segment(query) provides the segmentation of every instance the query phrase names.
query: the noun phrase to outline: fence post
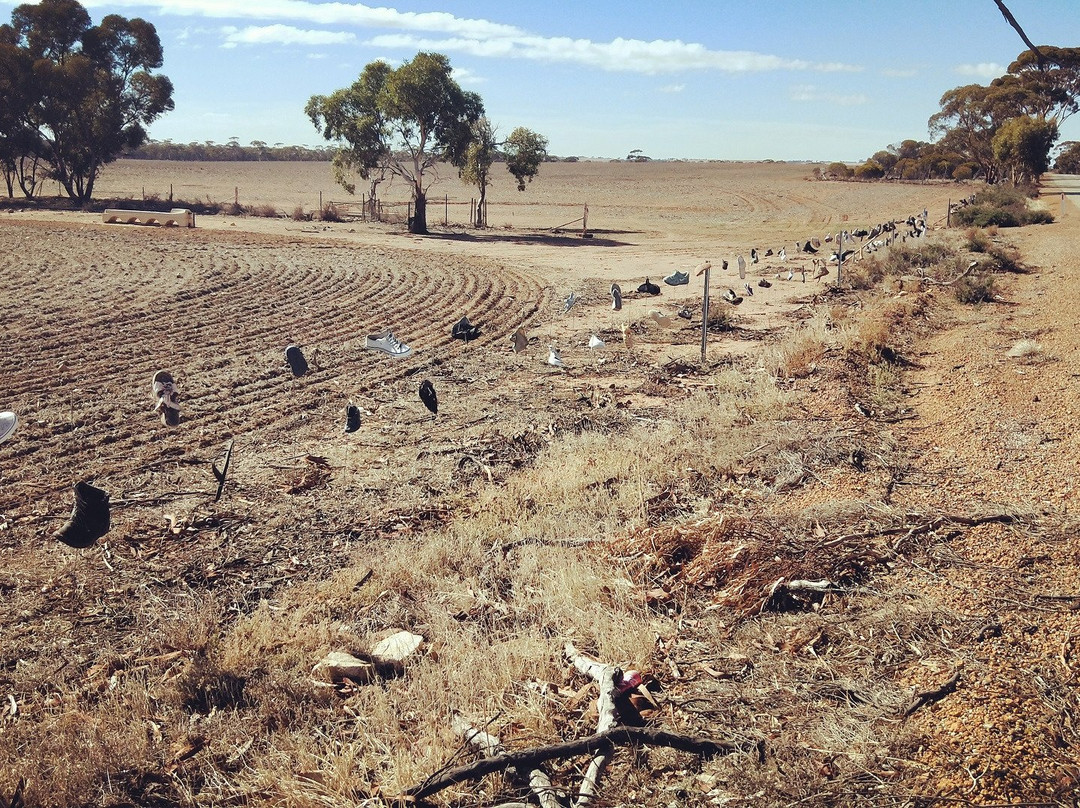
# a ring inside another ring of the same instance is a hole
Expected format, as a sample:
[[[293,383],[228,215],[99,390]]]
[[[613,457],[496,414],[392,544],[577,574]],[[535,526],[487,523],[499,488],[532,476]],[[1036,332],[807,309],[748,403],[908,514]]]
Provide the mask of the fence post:
[[[843,261],[843,234],[844,230],[841,223],[841,228],[838,234],[837,243],[838,243],[837,252],[838,259],[837,274],[837,288],[839,289],[841,281],[841,277]]]
[[[704,274],[703,307],[703,320],[701,340],[701,361],[703,366],[707,360],[707,346],[708,330],[709,308],[709,294],[710,268],[706,267]]]
[[[588,211],[588,206],[585,202],[584,207],[582,220],[583,222],[583,227],[582,231],[583,235],[587,233],[588,229],[587,225]]]
[[[323,193],[320,189],[319,194],[319,215],[321,219],[324,210],[323,201]]]
[[[949,198],[947,202],[947,214],[946,227],[949,228],[951,227],[951,198]]]
[[[448,195],[444,194],[444,226],[448,226]]]

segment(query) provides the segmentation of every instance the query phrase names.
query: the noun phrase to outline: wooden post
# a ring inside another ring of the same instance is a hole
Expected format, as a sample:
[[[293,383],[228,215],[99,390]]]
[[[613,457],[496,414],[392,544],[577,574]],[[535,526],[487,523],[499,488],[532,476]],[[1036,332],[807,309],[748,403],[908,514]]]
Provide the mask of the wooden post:
[[[837,288],[840,288],[843,258],[843,228],[842,226],[838,233],[837,244],[838,242],[837,253],[838,260],[837,273]]]
[[[238,206],[239,205],[238,200],[238,186],[234,186],[234,205]]]
[[[448,226],[448,195],[444,194],[444,226]]]
[[[583,235],[588,232],[587,222],[588,214],[588,206],[585,202],[584,207],[582,220],[583,222]]]
[[[323,193],[320,189],[319,194],[319,215],[321,219],[324,210],[323,201]]]
[[[947,216],[946,227],[949,228],[951,227],[951,197],[947,202]]]
[[[172,203],[174,198],[173,193],[173,185],[174,184],[170,183],[169,198],[169,202]]]
[[[703,319],[701,339],[701,361],[703,365],[706,363],[707,355],[708,322],[709,316],[709,296],[710,268],[706,268],[704,275],[703,308]]]
[[[1060,196],[1060,219],[1065,217],[1066,206],[1065,208],[1066,195],[1063,191]]]

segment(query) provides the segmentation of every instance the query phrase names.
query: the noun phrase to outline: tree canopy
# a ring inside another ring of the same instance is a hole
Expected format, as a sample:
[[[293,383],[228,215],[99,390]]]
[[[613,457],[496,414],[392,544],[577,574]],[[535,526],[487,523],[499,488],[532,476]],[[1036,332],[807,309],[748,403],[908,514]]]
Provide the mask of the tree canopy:
[[[935,141],[927,144],[909,139],[873,155],[856,175],[869,179],[880,168],[886,178],[919,179],[943,178],[964,179],[979,177],[991,184],[1007,179],[1017,184],[1036,180],[1049,166],[1049,155],[1057,140],[1061,123],[1080,109],[1080,48],[1064,48],[1045,45],[1023,51],[1010,65],[1006,73],[986,85],[970,84],[950,89],[940,98],[940,110],[929,118],[928,128]]]
[[[167,77],[149,72],[163,65],[162,47],[154,26],[143,19],[109,15],[94,27],[87,12],[77,0],[44,0],[37,4],[23,4],[13,9],[11,25],[0,26],[0,98],[5,99],[0,112],[0,162],[11,194],[13,177],[17,177],[24,193],[31,195],[41,180],[37,172],[60,183],[71,198],[84,202],[91,197],[94,183],[102,168],[126,150],[140,146],[148,139],[145,126],[173,108],[173,86]]]
[[[335,180],[350,193],[355,193],[354,175],[370,182],[372,197],[379,182],[390,176],[399,176],[411,185],[414,206],[410,232],[426,233],[426,194],[436,175],[431,169],[443,160],[455,166],[463,180],[480,188],[481,203],[477,212],[477,224],[483,222],[483,204],[491,177],[491,165],[503,156],[522,189],[537,173],[546,156],[547,139],[524,128],[515,129],[505,143],[497,142],[495,128],[486,117],[481,96],[463,90],[452,77],[452,68],[445,55],[422,52],[396,69],[381,61],[369,63],[350,87],[311,97],[304,110],[323,137],[340,145],[333,160]]]
[[[401,177],[411,184],[414,209],[410,230],[416,233],[426,233],[426,193],[435,175],[430,170],[437,162],[445,160],[460,169],[464,166],[474,126],[484,112],[482,101],[477,94],[462,90],[453,78],[449,59],[440,54],[422,52],[395,70],[381,60],[367,64],[355,84],[326,96],[317,95],[310,98],[305,108],[308,117],[325,138],[342,144],[334,160],[336,178],[349,191],[349,172],[354,172],[365,180],[380,172]]]

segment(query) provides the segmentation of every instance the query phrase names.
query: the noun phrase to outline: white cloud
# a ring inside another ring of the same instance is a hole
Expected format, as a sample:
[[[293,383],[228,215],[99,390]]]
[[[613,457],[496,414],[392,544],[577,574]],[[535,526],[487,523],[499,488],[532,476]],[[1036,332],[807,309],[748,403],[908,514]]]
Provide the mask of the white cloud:
[[[247,45],[282,44],[291,45],[299,44],[308,46],[317,45],[345,44],[356,40],[354,33],[300,29],[290,26],[277,24],[268,26],[251,26],[241,29],[231,26],[221,28],[224,35],[224,47],[234,47],[240,44]]]
[[[471,86],[486,83],[487,79],[466,68],[453,67],[453,79],[463,86]]]
[[[249,0],[84,0],[82,4],[88,8],[106,7],[110,9],[134,7],[154,7],[158,13],[226,19],[299,20],[307,23],[423,31],[434,31],[474,37],[512,36],[524,33],[516,27],[483,20],[463,18],[444,12],[402,12],[391,8],[367,6],[359,3],[330,2],[320,3],[303,0],[263,0],[256,2]]]
[[[309,0],[215,0],[83,0],[86,7],[155,8],[158,13],[221,19],[272,21],[292,20],[311,25],[391,30],[403,33],[375,36],[369,43],[377,47],[460,52],[483,57],[509,57],[556,63],[574,63],[608,71],[657,74],[696,70],[712,70],[735,73],[785,70],[830,72],[859,70],[854,66],[836,62],[819,63],[747,51],[713,51],[701,44],[672,40],[647,41],[618,38],[605,43],[567,37],[544,37],[530,34],[519,27],[482,19],[464,18],[445,12],[403,12],[396,9],[341,2],[313,2]],[[276,28],[271,25],[247,30],[256,31]],[[245,40],[245,44],[258,44],[252,40]]]
[[[682,93],[685,89],[686,84],[671,84],[660,87],[660,92],[667,93]]]
[[[1006,67],[995,63],[979,63],[977,64],[965,64],[959,65],[954,69],[958,74],[971,77],[986,79],[991,79],[996,78],[1002,75],[1006,72]]]
[[[789,97],[795,102],[830,104],[840,106],[857,106],[869,103],[869,97],[862,93],[850,94],[840,94],[820,91],[815,85],[795,85],[790,90]]]
[[[658,40],[648,41],[618,38],[608,42],[562,37],[543,37],[528,35],[479,39],[457,37],[439,39],[418,37],[410,34],[388,34],[373,37],[366,43],[375,47],[460,52],[475,56],[521,58],[554,63],[574,63],[614,72],[633,72],[649,74],[681,72],[691,70],[716,70],[735,73],[779,70],[854,71],[860,68],[840,63],[816,63],[747,51],[713,51],[698,43],[686,43],[679,40]]]

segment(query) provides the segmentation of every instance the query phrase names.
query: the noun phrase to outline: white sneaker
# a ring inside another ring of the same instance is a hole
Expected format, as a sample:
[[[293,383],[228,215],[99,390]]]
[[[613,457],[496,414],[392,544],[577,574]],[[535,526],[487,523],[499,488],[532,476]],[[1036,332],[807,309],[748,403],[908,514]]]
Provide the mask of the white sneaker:
[[[605,347],[605,342],[595,334],[593,334],[590,339],[587,346],[591,349],[596,349]]]
[[[17,426],[18,419],[16,413],[9,411],[2,411],[0,414],[0,443],[6,441],[14,432]]]
[[[390,329],[380,333],[367,335],[365,345],[366,349],[376,350],[384,352],[395,358],[403,358],[407,356],[411,353],[411,347],[397,340]]]
[[[560,352],[555,347],[549,347],[549,356],[547,361],[549,365],[560,368],[566,368],[566,366],[561,358]]]

